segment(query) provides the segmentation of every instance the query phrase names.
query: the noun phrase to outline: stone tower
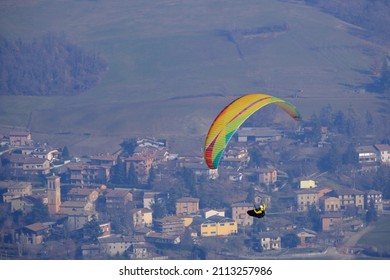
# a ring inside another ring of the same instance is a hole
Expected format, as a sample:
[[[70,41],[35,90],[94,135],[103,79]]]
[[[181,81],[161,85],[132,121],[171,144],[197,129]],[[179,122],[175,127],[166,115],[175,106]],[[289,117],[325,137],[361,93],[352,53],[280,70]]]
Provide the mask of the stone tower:
[[[59,213],[61,202],[60,181],[60,177],[58,176],[53,176],[55,175],[47,177],[47,184],[48,192],[47,191],[48,198],[48,210],[50,214],[55,214]]]

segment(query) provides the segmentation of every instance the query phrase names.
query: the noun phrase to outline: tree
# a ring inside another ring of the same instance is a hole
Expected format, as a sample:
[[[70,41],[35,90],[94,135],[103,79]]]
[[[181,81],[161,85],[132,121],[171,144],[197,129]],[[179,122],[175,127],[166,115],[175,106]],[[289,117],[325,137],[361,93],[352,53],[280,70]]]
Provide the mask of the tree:
[[[307,215],[308,221],[310,225],[310,228],[315,231],[320,231],[322,227],[321,220],[320,212],[317,209],[315,205],[311,205],[309,208]]]
[[[166,204],[166,206],[168,214],[175,214],[176,210],[176,202],[179,197],[182,197],[182,193],[180,188],[178,189],[173,187],[171,188],[170,188],[168,192],[168,196]]]
[[[328,153],[321,157],[318,163],[318,166],[321,171],[327,171],[333,173],[334,173],[338,170],[342,163],[341,153],[340,152],[338,147],[334,144],[333,143],[331,147],[328,152]]]
[[[358,166],[358,155],[353,144],[351,143],[350,143],[347,148],[345,152],[342,155],[342,163],[345,164],[350,164],[354,166]]]
[[[369,224],[377,220],[377,212],[375,208],[375,205],[373,200],[370,200],[368,209],[366,213],[365,218],[366,222]]]
[[[42,37],[37,38],[32,41],[24,41],[20,40],[10,41],[4,39],[0,41],[0,79],[0,95],[38,95],[42,96],[65,95],[76,95],[96,85],[107,68],[107,64],[96,54],[89,54],[76,45],[71,43],[63,36],[50,33]]]
[[[246,200],[247,202],[252,203],[254,202],[255,192],[255,191],[254,187],[250,187],[249,186],[247,195]]]
[[[156,175],[155,176],[155,171],[153,165],[150,169],[149,174],[148,180],[147,184],[150,189],[153,187],[153,183],[155,179]]]
[[[309,137],[312,141],[317,142],[321,139],[321,121],[319,117],[315,114],[313,114],[310,119],[310,124],[312,127],[312,131]]]
[[[390,167],[388,166],[382,165],[378,170],[373,178],[372,187],[374,189],[382,192],[383,194],[383,198],[387,199],[390,198]]]
[[[300,240],[298,236],[296,234],[292,233],[288,233],[283,236],[282,236],[281,240],[281,244],[282,248],[294,248],[300,245]]]
[[[184,167],[180,170],[180,174],[183,179],[185,188],[187,188],[189,191],[191,196],[197,197],[198,195],[198,191],[196,187],[196,177],[194,171],[188,168]]]
[[[164,203],[160,201],[157,201],[151,205],[152,212],[153,216],[153,219],[159,219],[164,217],[167,216],[168,210],[167,212],[167,208],[165,204],[166,203]]]
[[[131,162],[127,178],[127,183],[134,187],[138,186],[139,182],[135,167],[133,162]]]
[[[96,243],[98,239],[98,238],[102,233],[102,231],[97,221],[95,216],[93,216],[91,220],[84,225],[83,230],[83,235],[84,239],[92,243]]]
[[[113,175],[111,181],[112,183],[117,184],[124,184],[126,180],[126,173],[125,166],[121,158],[118,156],[117,160],[117,164],[114,166],[113,171]]]
[[[346,127],[346,119],[344,114],[343,111],[340,110],[336,113],[334,121],[334,125],[338,132],[343,133],[345,132]]]
[[[259,219],[255,218],[253,222],[252,227],[254,234],[257,234],[259,232],[263,232],[267,230],[267,226]]]
[[[259,147],[257,146],[255,146],[249,150],[250,158],[250,160],[249,165],[252,167],[260,167],[265,165],[265,161],[262,155],[262,153]]]
[[[207,254],[207,249],[202,247],[198,245],[194,245],[192,249],[192,259],[196,259],[205,260],[207,259],[208,252]]]
[[[127,139],[123,141],[120,145],[125,153],[130,156],[133,155],[134,151],[137,146],[137,140],[134,138],[130,138],[132,139]]]
[[[30,224],[38,222],[44,222],[48,220],[49,218],[49,213],[47,205],[43,204],[41,201],[37,201],[33,206],[31,212],[30,212],[26,215],[25,220],[27,224]]]
[[[68,160],[72,157],[70,157],[70,153],[68,147],[66,146],[65,145],[62,151],[62,156],[64,160]]]

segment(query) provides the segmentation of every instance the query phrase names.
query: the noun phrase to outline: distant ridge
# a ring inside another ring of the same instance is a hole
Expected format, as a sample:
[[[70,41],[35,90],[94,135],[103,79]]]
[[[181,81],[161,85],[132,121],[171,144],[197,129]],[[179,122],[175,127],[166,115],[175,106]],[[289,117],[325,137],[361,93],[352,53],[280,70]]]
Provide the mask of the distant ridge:
[[[189,99],[196,98],[213,97],[222,97],[226,98],[226,95],[225,95],[221,93],[206,93],[204,94],[193,95],[187,96],[177,96],[169,98],[169,100]]]

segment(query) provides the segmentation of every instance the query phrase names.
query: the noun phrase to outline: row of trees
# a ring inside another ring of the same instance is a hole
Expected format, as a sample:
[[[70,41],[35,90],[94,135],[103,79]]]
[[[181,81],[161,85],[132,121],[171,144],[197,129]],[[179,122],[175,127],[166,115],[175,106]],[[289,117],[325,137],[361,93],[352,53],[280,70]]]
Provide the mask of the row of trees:
[[[78,46],[68,41],[64,35],[49,34],[31,41],[24,41],[20,39],[13,41],[4,39],[0,40],[0,95],[38,95],[42,96],[63,95],[75,95],[91,88],[96,85],[107,68],[107,63],[94,53],[88,53]]]

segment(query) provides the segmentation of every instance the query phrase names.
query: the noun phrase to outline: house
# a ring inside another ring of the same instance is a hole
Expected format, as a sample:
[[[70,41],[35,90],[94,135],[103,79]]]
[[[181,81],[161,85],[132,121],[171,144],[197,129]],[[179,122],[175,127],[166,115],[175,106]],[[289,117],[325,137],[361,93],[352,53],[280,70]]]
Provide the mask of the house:
[[[92,203],[91,202],[73,201],[64,201],[60,207],[59,214],[67,217],[67,221],[68,229],[72,231],[73,230],[77,230],[83,228],[85,224],[98,217],[98,213],[96,212]]]
[[[152,245],[149,244],[145,242],[141,242],[139,243],[131,244],[127,251],[127,254],[130,259],[141,260],[147,259],[151,259],[153,255],[154,251]]]
[[[10,169],[10,174],[17,176],[28,175],[45,175],[49,174],[50,170],[50,163],[47,159],[34,157],[30,155],[14,154],[9,155]]]
[[[342,212],[333,212],[331,213],[327,213],[321,216],[322,227],[322,231],[331,231],[337,229],[339,229],[342,223],[342,219],[343,217],[341,213]]]
[[[68,165],[68,172],[71,185],[83,186],[87,186],[96,185],[108,182],[111,176],[111,167],[108,165],[93,165],[85,163],[80,162],[78,163],[73,163]]]
[[[264,143],[272,141],[276,141],[281,140],[282,136],[281,132],[277,130],[271,128],[263,127],[243,127],[238,129],[237,134],[236,132],[238,142],[257,142]]]
[[[106,195],[105,194],[106,202],[106,206],[107,212],[113,214],[117,213],[117,211],[126,211],[132,208],[133,208],[133,206],[131,202],[133,201],[133,197],[132,193],[128,190],[124,189],[108,189]]]
[[[153,243],[164,244],[175,245],[180,243],[181,241],[180,235],[170,234],[166,234],[158,232],[153,232],[153,231],[146,234],[145,239],[148,242]]]
[[[24,196],[13,198],[12,198],[10,202],[11,204],[11,211],[12,213],[16,211],[21,211],[25,214],[31,212],[32,208],[40,202],[42,203],[43,201],[43,197],[38,196],[28,195],[29,196]]]
[[[260,244],[261,246],[264,251],[269,250],[279,250],[282,248],[281,243],[281,236],[278,232],[272,231],[268,232],[259,232],[257,236],[258,240],[259,238]]]
[[[332,191],[330,188],[322,187],[321,188],[317,187],[315,188],[301,189],[297,191],[296,192],[296,196],[297,210],[300,211],[308,211],[312,205],[318,209],[319,207],[319,199],[325,195],[325,194],[330,192]]]
[[[359,164],[365,165],[374,163],[378,162],[378,152],[376,148],[375,150],[375,147],[371,145],[367,145],[365,146],[357,146],[355,149],[356,152],[358,156],[358,160]]]
[[[37,222],[39,223],[34,223],[23,227],[23,228],[16,230],[15,236],[15,240],[20,243],[25,245],[30,244],[37,245],[42,244],[45,238],[49,236],[49,228],[50,228],[48,223],[43,223]]]
[[[100,246],[100,252],[110,256],[122,255],[128,250],[131,245],[140,243],[140,241],[134,238],[129,236],[117,235],[110,235],[112,236],[98,238],[99,248]]]
[[[67,193],[67,200],[74,201],[81,201],[95,203],[99,195],[99,193],[96,189],[84,188],[76,187],[76,188],[69,189],[71,190]]]
[[[30,145],[32,141],[32,137],[30,132],[28,131],[20,131],[14,130],[9,133],[9,142],[11,146],[25,146]]]
[[[313,206],[317,208],[319,207],[319,202],[318,191],[314,189],[303,189],[296,192],[297,210],[300,211],[308,211],[311,206]]]
[[[271,196],[265,193],[261,192],[255,192],[254,199],[254,203],[255,205],[259,205],[263,203],[265,203],[267,208],[268,209],[272,208],[272,203],[271,205],[272,198]]]
[[[258,170],[258,174],[259,182],[260,184],[264,184],[268,186],[268,185],[273,184],[277,182],[277,170],[273,168],[260,168],[256,170]]]
[[[215,179],[219,177],[218,169],[212,169],[208,168],[204,161],[203,157],[199,156],[195,156],[189,155],[191,156],[184,156],[180,157],[176,164],[178,168],[186,168],[192,170],[196,176],[204,176],[208,178],[209,179]]]
[[[154,203],[155,205],[157,194],[158,196],[159,192],[144,192],[143,195],[143,207],[151,209],[151,207]]]
[[[183,220],[181,218],[174,216],[168,216],[163,218],[154,220],[153,222],[154,224],[154,228],[156,232],[171,235],[180,235],[184,233],[185,229]]]
[[[24,196],[31,196],[32,194],[32,182],[5,181],[4,186],[6,186],[7,190],[7,192],[3,193],[3,201],[7,203],[12,201],[12,199]]]
[[[203,155],[200,151],[198,151],[187,154],[181,154],[181,155],[177,157],[176,163],[176,167],[179,168],[186,168],[192,170],[196,176],[204,176],[208,178],[209,179],[214,179],[218,178],[219,174],[218,173],[218,169],[210,169],[206,164]]]
[[[162,149],[167,146],[166,140],[162,139],[158,139],[151,137],[144,137],[146,138],[138,139],[137,138],[136,144],[137,142],[137,147],[141,147],[141,148],[145,147],[149,147],[157,149]]]
[[[300,183],[299,188],[302,189],[308,189],[317,187],[316,182],[313,180],[301,180]]]
[[[136,173],[139,177],[142,180],[146,180],[148,176],[151,168],[154,161],[154,159],[153,155],[149,154],[138,154],[140,155],[135,155],[127,158],[125,159],[126,173],[128,176],[131,166],[132,165],[133,165]]]
[[[224,166],[232,167],[236,169],[240,167],[244,167],[248,165],[250,159],[248,151],[245,147],[235,146],[234,147],[230,147],[224,152],[223,157],[220,163]]]
[[[101,232],[101,237],[107,237],[111,235],[111,222],[102,222],[104,223],[99,223],[99,225]]]
[[[248,215],[247,212],[248,210],[252,210],[254,206],[253,205],[253,204],[242,202],[238,202],[240,203],[235,203],[231,205],[232,213],[232,219],[237,222],[238,225],[243,226],[251,226],[253,223],[253,217]]]
[[[200,234],[202,237],[213,236],[226,236],[230,235],[237,234],[238,231],[237,224],[234,220],[229,218],[217,215],[216,215],[209,217],[203,221],[200,225]]]
[[[223,209],[216,209],[204,208],[206,209],[202,209],[202,214],[203,218],[207,219],[208,217],[216,215],[223,216],[224,218],[225,214],[225,210]]]
[[[235,182],[242,181],[243,177],[243,174],[241,172],[233,171],[225,171],[224,175],[228,177],[229,181]]]
[[[378,151],[379,155],[380,162],[385,165],[390,165],[390,145],[386,144],[378,144],[374,145],[374,146],[377,151]]]
[[[324,196],[319,199],[319,205],[321,210],[325,212],[337,212],[341,210],[341,202],[339,198],[337,197],[328,196]]]
[[[188,197],[184,197],[179,199],[176,201],[176,215],[181,216],[181,215],[196,214],[199,212],[199,199],[197,198]]]
[[[100,254],[100,248],[98,244],[85,244],[81,245],[81,253],[84,260],[86,259],[95,260],[99,258]]]
[[[151,210],[147,208],[136,208],[131,211],[132,215],[132,219],[134,227],[134,228],[139,227],[151,227],[153,223],[152,214],[152,210]]]
[[[182,220],[186,229],[188,227],[192,224],[195,217],[199,217],[196,215],[189,215],[187,216],[180,216],[180,217]]]
[[[297,234],[295,235],[300,239],[300,243],[299,247],[310,247],[313,243],[314,245],[317,235],[318,234],[314,231],[304,228],[293,231]]]
[[[375,208],[378,213],[383,213],[383,197],[382,192],[374,190],[369,190],[365,192],[365,209],[369,209],[370,203],[373,203]]]
[[[31,155],[34,157],[45,159],[46,159],[50,162],[52,162],[59,157],[60,153],[57,149],[48,146],[44,146],[42,147],[36,148],[32,151]]]
[[[111,167],[116,165],[117,163],[117,157],[113,155],[109,154],[100,154],[98,155],[92,156],[90,159],[90,164],[93,165],[104,165],[109,166]]]
[[[340,207],[341,209],[345,209],[349,206],[354,206],[358,209],[364,209],[364,192],[361,191],[356,189],[343,188],[339,188],[341,189],[334,190],[329,194],[332,196],[339,197],[340,201]]]
[[[5,135],[1,134],[0,135],[0,147],[4,147],[8,145],[9,145],[9,137]]]

